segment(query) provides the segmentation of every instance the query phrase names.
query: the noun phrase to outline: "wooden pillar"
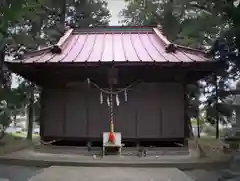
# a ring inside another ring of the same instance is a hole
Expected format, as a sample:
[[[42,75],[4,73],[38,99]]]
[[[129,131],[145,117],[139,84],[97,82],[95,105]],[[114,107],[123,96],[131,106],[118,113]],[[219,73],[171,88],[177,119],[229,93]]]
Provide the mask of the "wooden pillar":
[[[192,132],[191,128],[189,124],[190,124],[190,121],[188,113],[188,106],[187,91],[187,74],[184,74],[184,76],[181,82],[182,82],[184,90],[183,89],[184,93],[184,96],[183,94],[184,98],[184,138],[185,136],[184,141],[185,142],[184,145],[187,146],[188,146],[188,142],[187,139],[191,137],[191,132]]]
[[[90,128],[89,111],[90,113],[89,109],[90,105],[89,107],[90,95],[91,95],[90,88],[90,82],[88,79],[87,84],[86,95],[85,99],[86,113],[86,134],[87,140],[86,145],[88,149],[88,151],[91,151],[92,141],[91,143],[90,134]]]
[[[45,120],[44,115],[44,92],[43,88],[41,88],[40,97],[40,135],[41,139],[43,139],[44,133],[44,118]]]
[[[67,119],[67,104],[68,90],[66,85],[65,85],[62,91],[63,97],[64,95],[63,99],[64,103],[63,101],[63,123],[62,132],[62,136],[65,137],[66,133]]]
[[[188,117],[188,113],[187,108],[188,110],[188,105],[186,92],[186,88],[187,86],[185,82],[184,85],[184,133],[185,137],[189,137],[190,136],[189,132]]]

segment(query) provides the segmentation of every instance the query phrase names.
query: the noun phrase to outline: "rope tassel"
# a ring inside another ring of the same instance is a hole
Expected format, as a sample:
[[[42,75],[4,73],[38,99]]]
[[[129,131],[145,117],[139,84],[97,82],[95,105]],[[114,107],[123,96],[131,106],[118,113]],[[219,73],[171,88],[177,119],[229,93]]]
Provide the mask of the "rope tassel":
[[[124,92],[125,102],[127,102],[127,89],[125,89]]]
[[[108,95],[107,98],[107,104],[110,108],[110,100]]]
[[[91,82],[89,78],[87,78],[88,89],[89,87],[90,89],[90,86]]]
[[[100,104],[103,104],[103,94],[104,93],[100,92]]]
[[[120,102],[118,94],[116,94],[116,105],[119,106],[120,104]]]

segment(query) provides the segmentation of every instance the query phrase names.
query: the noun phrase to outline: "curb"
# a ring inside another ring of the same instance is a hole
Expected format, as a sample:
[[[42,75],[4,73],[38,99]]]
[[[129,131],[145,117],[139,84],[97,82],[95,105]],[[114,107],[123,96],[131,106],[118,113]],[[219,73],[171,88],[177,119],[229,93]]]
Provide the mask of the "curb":
[[[107,162],[100,161],[102,162],[95,161],[89,162],[78,162],[66,161],[62,161],[30,160],[25,159],[5,158],[0,158],[0,164],[12,165],[25,166],[40,167],[61,166],[65,166],[86,167],[146,167],[150,168],[153,167],[157,167],[162,168],[160,167],[171,168],[177,168],[181,170],[203,169],[208,169],[225,168],[227,163],[228,165],[230,160],[215,161],[197,162],[199,161],[193,162],[163,162],[159,163],[153,162]]]

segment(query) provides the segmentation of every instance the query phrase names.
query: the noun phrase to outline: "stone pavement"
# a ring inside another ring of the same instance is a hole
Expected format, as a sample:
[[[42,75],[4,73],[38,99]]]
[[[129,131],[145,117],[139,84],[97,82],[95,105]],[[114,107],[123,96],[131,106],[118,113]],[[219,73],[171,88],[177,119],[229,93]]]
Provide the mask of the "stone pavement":
[[[181,171],[175,168],[130,168],[104,167],[62,167],[55,166],[44,169],[41,173],[37,175],[32,177],[29,181],[82,181],[195,181],[189,177]]]

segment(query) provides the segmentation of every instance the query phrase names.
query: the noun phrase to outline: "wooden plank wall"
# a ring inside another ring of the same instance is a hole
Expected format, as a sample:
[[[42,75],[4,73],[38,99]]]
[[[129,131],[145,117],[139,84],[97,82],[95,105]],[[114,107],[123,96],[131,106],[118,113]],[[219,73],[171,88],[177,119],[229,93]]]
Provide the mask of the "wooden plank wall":
[[[114,112],[115,120],[115,131],[118,131],[122,133],[123,138],[138,138],[142,139],[149,138],[184,138],[184,92],[183,85],[175,83],[143,83],[135,86],[128,91],[128,99],[126,103],[124,94],[119,94],[120,102],[120,106],[115,106]],[[44,107],[42,110],[43,132],[43,136],[48,137],[77,138],[100,138],[102,133],[102,132],[109,131],[109,121],[108,108],[106,104],[106,99],[104,99],[104,104],[100,105],[100,92],[96,89],[87,89],[86,85],[81,85],[83,86],[63,89],[44,89],[43,96]]]

